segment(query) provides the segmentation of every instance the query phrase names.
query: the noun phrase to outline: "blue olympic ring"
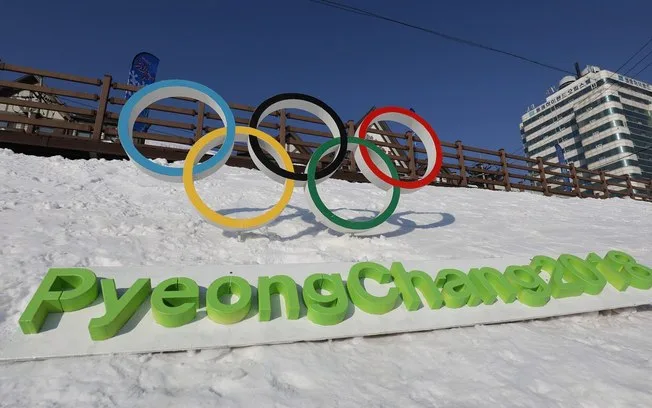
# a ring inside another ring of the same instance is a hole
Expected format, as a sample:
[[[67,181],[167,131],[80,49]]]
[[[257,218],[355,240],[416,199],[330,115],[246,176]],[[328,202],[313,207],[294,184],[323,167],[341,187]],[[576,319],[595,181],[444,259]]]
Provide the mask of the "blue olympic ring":
[[[151,104],[159,100],[169,97],[185,96],[183,91],[191,97],[205,103],[219,114],[227,130],[223,144],[210,159],[196,166],[193,172],[193,176],[199,176],[206,175],[213,168],[217,168],[231,156],[236,139],[236,125],[234,116],[228,104],[221,96],[211,89],[195,82],[183,80],[164,80],[146,86],[137,91],[126,101],[119,115],[118,132],[120,142],[127,155],[139,166],[156,176],[181,182],[184,168],[164,166],[151,161],[140,153],[133,143],[133,126],[139,114]]]

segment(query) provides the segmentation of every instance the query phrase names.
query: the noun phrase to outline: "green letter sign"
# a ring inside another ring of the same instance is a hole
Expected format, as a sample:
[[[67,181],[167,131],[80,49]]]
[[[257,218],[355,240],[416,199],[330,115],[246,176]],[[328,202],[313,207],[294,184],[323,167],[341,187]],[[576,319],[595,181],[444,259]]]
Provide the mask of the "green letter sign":
[[[302,290],[291,276],[283,275],[257,277],[257,300],[255,294],[254,280],[230,275],[220,277],[212,282],[206,290],[206,316],[218,324],[231,325],[242,321],[255,312],[257,301],[259,322],[272,320],[272,299],[276,294],[281,297],[288,320],[299,320],[304,302],[307,312],[307,320],[321,326],[337,325],[345,320],[354,306],[367,314],[384,315],[393,311],[402,300],[408,312],[419,310],[424,303],[430,309],[476,307],[482,309],[501,300],[505,305],[519,302],[530,307],[544,307],[552,299],[601,295],[608,284],[620,292],[652,289],[652,268],[638,263],[632,256],[620,251],[611,250],[603,258],[592,252],[585,259],[569,254],[562,254],[556,259],[549,256],[534,256],[528,265],[508,265],[503,273],[492,267],[471,268],[469,272],[451,268],[435,271],[407,270],[401,262],[392,262],[389,268],[375,262],[360,262],[352,265],[345,282],[340,274],[313,273],[306,276]],[[23,333],[32,334],[40,331],[49,314],[76,311],[87,307],[95,301],[101,288],[105,314],[97,313],[88,324],[89,337],[95,341],[107,340],[117,335],[150,295],[151,312],[155,321],[165,327],[179,327],[195,320],[200,306],[200,292],[198,284],[192,279],[180,277],[163,280],[153,290],[150,278],[136,279],[123,295],[119,297],[114,279],[98,279],[91,270],[83,268],[50,268],[19,319],[19,325]],[[365,278],[386,286],[381,295],[365,286]],[[614,303],[614,289],[607,288],[605,305]],[[233,304],[224,299],[231,296],[239,298]]]
[[[154,290],[151,297],[151,305],[154,318],[160,325],[167,327],[178,327],[188,323],[194,320],[199,304],[199,287],[192,279],[186,278],[170,278],[160,283]]]
[[[20,326],[24,334],[33,334],[38,332],[50,312],[69,312],[79,310],[91,304],[98,296],[97,278],[91,270],[82,268],[50,268],[19,320]]]
[[[115,283],[113,279],[101,279],[101,285],[105,308],[105,314],[101,317],[92,319],[89,324],[89,332],[93,340],[104,340],[114,336],[124,325],[129,320],[151,292],[151,279],[139,279],[124,293],[122,297],[118,298]]]

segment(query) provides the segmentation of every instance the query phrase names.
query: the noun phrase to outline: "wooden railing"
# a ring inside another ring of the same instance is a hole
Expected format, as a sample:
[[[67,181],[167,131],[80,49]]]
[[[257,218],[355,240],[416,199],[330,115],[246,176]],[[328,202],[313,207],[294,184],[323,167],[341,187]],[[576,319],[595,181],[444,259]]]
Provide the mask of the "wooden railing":
[[[0,146],[18,149],[31,146],[46,150],[85,152],[90,157],[126,157],[118,141],[116,128],[120,110],[125,101],[125,90],[136,91],[137,87],[113,81],[112,75],[105,75],[100,79],[50,72],[44,70],[0,63]],[[497,151],[467,146],[460,141],[453,143],[442,141],[443,161],[441,173],[434,184],[443,186],[472,187],[496,190],[537,192],[548,196],[555,195],[602,198],[621,197],[652,201],[652,179],[633,178],[628,175],[617,175],[510,154],[501,149]],[[134,138],[138,149],[148,157],[183,161],[189,147],[205,133],[222,126],[220,118],[202,103],[181,98],[172,98],[149,106],[150,116],[137,121],[151,125],[148,133],[136,132]],[[283,110],[270,115],[258,126],[284,144],[298,169],[306,165],[315,148],[332,136],[321,120],[314,117]],[[370,128],[368,133],[387,137],[374,143],[386,149],[403,179],[415,179],[423,176],[428,163],[425,149],[419,138],[411,132],[399,133]],[[238,143],[228,164],[253,168],[246,145]],[[335,178],[364,181],[355,164],[348,156]],[[230,103],[238,124],[247,125],[255,106]],[[348,136],[352,136],[359,123],[350,120],[346,122]],[[35,83],[32,77],[22,77],[22,83],[15,74],[44,78],[43,83]],[[321,165],[330,161],[331,155],[321,159]]]

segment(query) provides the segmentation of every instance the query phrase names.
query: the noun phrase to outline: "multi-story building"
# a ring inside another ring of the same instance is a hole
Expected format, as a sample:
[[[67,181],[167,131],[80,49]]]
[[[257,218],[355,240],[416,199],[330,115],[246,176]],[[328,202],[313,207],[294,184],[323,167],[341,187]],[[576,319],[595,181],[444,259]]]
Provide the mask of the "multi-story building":
[[[634,177],[652,178],[652,85],[592,66],[588,66],[576,76],[566,76],[560,81],[558,89],[554,89],[543,104],[531,107],[522,117],[520,128],[525,153],[531,158],[542,157],[545,161],[558,162],[555,146],[559,142],[568,163],[591,170],[600,170],[617,175],[629,174]]]

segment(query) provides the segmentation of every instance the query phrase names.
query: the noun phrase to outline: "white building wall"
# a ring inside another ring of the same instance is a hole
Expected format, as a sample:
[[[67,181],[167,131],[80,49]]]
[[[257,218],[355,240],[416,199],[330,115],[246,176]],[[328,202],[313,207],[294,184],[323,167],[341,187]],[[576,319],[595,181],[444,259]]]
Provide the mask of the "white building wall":
[[[571,127],[609,108],[624,109],[623,104],[617,101],[603,102],[609,95],[618,96],[622,102],[647,111],[651,111],[652,97],[641,92],[652,92],[652,85],[620,76],[612,72],[594,67],[583,70],[583,76],[548,96],[543,104],[535,107],[522,116],[521,127],[528,154],[532,157],[554,155],[554,144],[559,141],[565,152],[566,159],[578,166],[583,165],[575,146],[579,145],[586,146],[619,133],[626,138],[631,134],[627,126],[628,120],[624,114],[615,113],[596,119],[578,129],[579,137],[569,137],[572,133]],[[621,147],[637,147],[631,140],[622,139],[605,143],[583,151],[584,159],[593,159],[602,153]],[[583,166],[593,169],[616,162],[620,159],[635,160],[639,158],[631,152],[624,152],[610,155],[603,160]],[[562,118],[533,133],[528,132],[543,123],[555,118],[561,114],[566,114]],[[624,125],[593,132],[592,130],[617,120]],[[564,103],[576,93],[588,88],[592,90],[578,99]],[[578,115],[568,110],[578,111],[598,101],[602,103]],[[647,104],[624,98],[621,92],[650,102]],[[608,79],[617,81],[617,85],[608,83],[597,86],[598,81]],[[543,134],[556,129],[560,130],[532,144]],[[635,166],[629,166],[624,171],[642,172]],[[543,147],[546,149],[533,154],[529,152]],[[534,122],[525,125],[524,121],[535,118]],[[624,86],[632,86],[637,89],[625,89]],[[557,162],[555,156],[547,161]],[[549,113],[542,114],[546,109],[551,109]],[[618,174],[611,170],[607,170],[611,173]]]

